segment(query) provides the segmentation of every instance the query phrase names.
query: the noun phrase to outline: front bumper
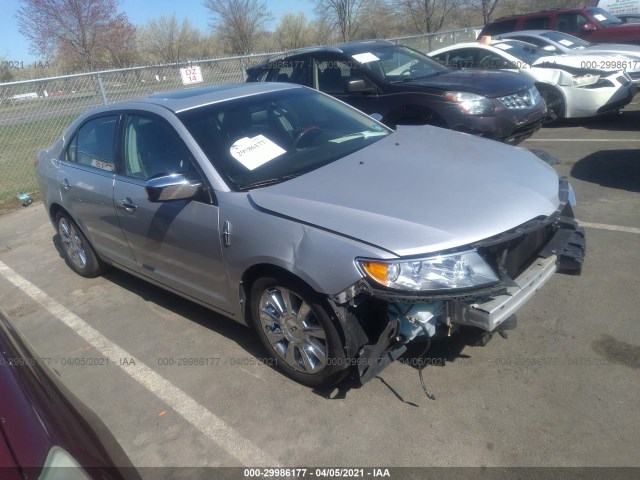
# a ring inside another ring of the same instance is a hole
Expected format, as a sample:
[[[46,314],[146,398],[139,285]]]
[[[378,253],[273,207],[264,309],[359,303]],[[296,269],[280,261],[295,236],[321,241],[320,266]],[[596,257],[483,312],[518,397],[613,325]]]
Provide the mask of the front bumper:
[[[557,213],[533,226],[518,227],[514,232],[505,232],[501,238],[487,239],[487,244],[477,248],[504,260],[498,266],[501,278],[500,284],[486,288],[438,295],[417,295],[374,289],[367,285],[360,285],[356,296],[371,295],[380,303],[388,306],[387,323],[381,333],[369,338],[369,342],[347,341],[351,346],[360,345],[355,352],[358,361],[360,381],[365,383],[406,351],[405,345],[422,333],[416,323],[421,315],[428,320],[429,325],[423,322],[424,330],[431,330],[427,335],[449,334],[460,326],[472,326],[486,332],[498,332],[513,327],[509,319],[544,286],[555,273],[579,274],[582,268],[586,247],[584,231],[575,219],[569,203],[564,203]],[[413,335],[406,336],[408,320],[411,324],[409,330],[413,329]],[[514,233],[519,233],[520,239],[512,238]],[[517,260],[516,264],[510,264],[509,258]],[[389,304],[397,304],[397,308],[391,308]],[[568,191],[563,191],[563,196],[568,196]]]

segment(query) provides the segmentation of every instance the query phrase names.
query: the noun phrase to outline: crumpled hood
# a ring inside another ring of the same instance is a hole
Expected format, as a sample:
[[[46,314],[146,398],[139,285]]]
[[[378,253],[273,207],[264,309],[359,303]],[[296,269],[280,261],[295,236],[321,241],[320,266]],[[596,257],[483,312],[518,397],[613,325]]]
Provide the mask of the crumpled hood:
[[[249,195],[255,204],[263,209],[380,247],[399,256],[422,254],[461,246],[499,234],[539,216],[549,216],[559,206],[557,173],[552,168],[529,152],[493,141],[434,127],[407,127],[363,149],[317,170],[280,184],[251,191]]]
[[[620,67],[615,65],[630,64],[634,63],[628,59],[619,55],[599,55],[591,54],[585,55],[567,54],[561,55],[554,55],[542,57],[532,63],[532,67],[542,67],[562,69],[562,67],[569,67],[572,69],[582,69],[586,71],[598,70],[610,72],[613,71],[621,71]]]
[[[500,97],[516,93],[533,86],[532,82],[525,77],[513,72],[509,72],[490,70],[482,70],[470,69],[468,70],[454,70],[432,77],[424,79],[418,79],[399,84],[397,85],[405,85],[409,88],[413,86],[443,89],[443,91],[462,91],[474,93],[486,96],[492,98]]]

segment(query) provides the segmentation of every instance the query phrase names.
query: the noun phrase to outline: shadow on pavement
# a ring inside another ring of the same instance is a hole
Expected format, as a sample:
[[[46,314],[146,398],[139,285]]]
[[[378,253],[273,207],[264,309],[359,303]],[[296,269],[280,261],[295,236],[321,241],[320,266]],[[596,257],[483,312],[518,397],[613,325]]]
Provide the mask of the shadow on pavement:
[[[601,185],[601,186],[625,190],[633,192],[640,192],[640,149],[624,149],[622,150],[604,150],[593,153],[578,161],[573,167],[571,171],[571,176],[577,179]]]
[[[620,113],[611,112],[594,117],[585,118],[565,119],[549,124],[544,124],[544,129],[560,129],[566,127],[581,127],[589,129],[608,131],[640,131],[640,110],[633,110],[631,111],[624,111]]]

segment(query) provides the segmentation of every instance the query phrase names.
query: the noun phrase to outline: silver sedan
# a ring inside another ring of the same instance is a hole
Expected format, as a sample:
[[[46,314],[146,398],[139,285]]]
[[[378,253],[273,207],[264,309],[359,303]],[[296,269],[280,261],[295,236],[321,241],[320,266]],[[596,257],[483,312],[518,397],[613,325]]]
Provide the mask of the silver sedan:
[[[527,151],[480,138],[433,127],[405,127],[394,131],[346,104],[316,91],[292,84],[253,84],[181,90],[101,107],[78,117],[51,147],[39,153],[36,170],[44,203],[60,238],[68,265],[80,275],[94,277],[111,265],[192,300],[234,320],[254,327],[267,351],[284,373],[307,385],[330,385],[352,373],[364,383],[404,352],[408,343],[446,336],[465,326],[486,336],[515,326],[513,314],[558,270],[579,273],[584,255],[584,233],[572,216],[570,187],[552,168]]]

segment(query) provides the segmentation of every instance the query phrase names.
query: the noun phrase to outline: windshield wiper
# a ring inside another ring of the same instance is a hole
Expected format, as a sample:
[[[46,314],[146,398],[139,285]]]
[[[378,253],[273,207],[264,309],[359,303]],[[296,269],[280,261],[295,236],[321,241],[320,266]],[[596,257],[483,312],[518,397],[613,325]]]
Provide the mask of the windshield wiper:
[[[290,175],[285,175],[266,179],[256,182],[248,184],[238,188],[239,191],[245,191],[277,184],[295,178],[299,176],[299,174],[288,174]]]

